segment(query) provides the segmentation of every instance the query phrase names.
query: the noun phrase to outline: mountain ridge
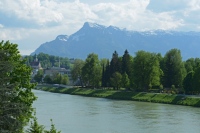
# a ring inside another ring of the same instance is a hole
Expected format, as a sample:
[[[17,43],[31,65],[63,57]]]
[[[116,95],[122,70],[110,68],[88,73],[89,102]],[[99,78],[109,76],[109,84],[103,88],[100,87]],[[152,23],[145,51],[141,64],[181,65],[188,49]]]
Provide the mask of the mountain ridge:
[[[89,53],[95,53],[99,55],[99,58],[112,58],[112,53],[116,50],[120,56],[127,49],[132,56],[133,54],[139,50],[142,50],[152,52],[160,53],[163,55],[169,50],[173,48],[181,49],[182,55],[184,60],[191,57],[200,57],[198,50],[200,47],[199,42],[200,44],[200,32],[196,32],[190,31],[191,32],[171,31],[156,30],[150,31],[134,31],[123,29],[113,26],[106,26],[94,23],[86,22],[83,25],[83,27],[73,34],[69,36],[67,35],[58,35],[55,40],[41,44],[32,54],[37,54],[41,52],[48,54],[65,57],[72,58],[78,58],[85,59]]]

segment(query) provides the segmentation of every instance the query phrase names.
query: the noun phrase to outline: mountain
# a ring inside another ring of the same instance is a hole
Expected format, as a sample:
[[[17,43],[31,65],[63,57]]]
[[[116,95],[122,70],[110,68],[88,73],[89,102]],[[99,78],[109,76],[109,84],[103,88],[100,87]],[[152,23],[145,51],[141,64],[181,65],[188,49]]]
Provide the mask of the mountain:
[[[37,54],[41,52],[53,55],[71,58],[76,58],[85,59],[89,53],[95,53],[99,55],[99,58],[112,58],[112,53],[116,50],[121,57],[126,49],[127,49],[131,55],[135,56],[134,55],[138,50],[142,50],[152,52],[160,53],[163,55],[168,51],[173,48],[180,49],[182,53],[183,59],[187,59],[193,57],[200,57],[200,32],[190,32],[170,31],[166,31],[160,30],[139,32],[137,31],[130,31],[125,29],[121,29],[117,27],[111,26],[108,27],[94,23],[85,22],[82,28],[75,33],[69,36],[65,35],[61,35],[57,36],[55,40],[42,44],[31,54]]]

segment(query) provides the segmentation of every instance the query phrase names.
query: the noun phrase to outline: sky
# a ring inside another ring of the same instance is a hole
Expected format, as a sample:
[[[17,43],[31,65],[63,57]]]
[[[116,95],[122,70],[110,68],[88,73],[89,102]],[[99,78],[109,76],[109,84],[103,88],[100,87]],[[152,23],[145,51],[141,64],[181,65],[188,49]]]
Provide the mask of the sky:
[[[12,43],[17,43],[21,54],[24,55],[28,55],[33,52],[43,43],[54,40],[59,35],[71,35],[81,28],[85,22],[92,22],[107,26],[111,25],[130,30],[140,31],[151,30],[159,30],[157,29],[165,30],[188,31],[195,31],[200,32],[200,0],[0,0],[0,41],[2,40],[6,41],[8,40]]]

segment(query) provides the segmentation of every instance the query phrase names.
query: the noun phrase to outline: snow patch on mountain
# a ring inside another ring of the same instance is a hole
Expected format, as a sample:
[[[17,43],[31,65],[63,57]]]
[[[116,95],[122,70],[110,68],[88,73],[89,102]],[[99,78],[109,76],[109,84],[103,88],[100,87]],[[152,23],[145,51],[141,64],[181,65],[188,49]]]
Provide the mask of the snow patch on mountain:
[[[66,35],[58,35],[56,38],[56,40],[65,41],[67,41],[69,37]]]

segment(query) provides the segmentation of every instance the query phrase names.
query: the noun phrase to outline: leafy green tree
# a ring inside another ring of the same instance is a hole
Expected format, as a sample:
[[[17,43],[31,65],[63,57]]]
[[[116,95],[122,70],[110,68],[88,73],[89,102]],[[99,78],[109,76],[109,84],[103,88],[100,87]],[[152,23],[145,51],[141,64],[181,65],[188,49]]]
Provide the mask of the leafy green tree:
[[[129,54],[128,50],[125,50],[124,54],[122,58],[122,73],[124,73],[128,74],[128,77],[131,78],[132,76],[132,72],[133,74],[132,70],[133,72],[132,65],[132,58]]]
[[[44,80],[45,83],[52,84],[53,83],[52,79],[50,75],[46,75],[43,80]]]
[[[81,85],[83,85],[82,82],[82,77],[81,72],[82,74],[82,68],[84,65],[84,61],[79,59],[76,59],[74,62],[74,64],[72,68],[71,69],[71,73],[72,79],[75,83],[78,79],[79,81],[80,79]]]
[[[45,130],[45,128],[42,124],[41,126],[37,121],[37,118],[34,116],[32,119],[30,126],[26,131],[28,133],[61,133],[61,131],[57,131],[57,129],[56,129],[54,124],[53,123],[52,119],[50,120],[51,122],[51,126],[50,130]]]
[[[44,74],[43,70],[39,70],[35,76],[34,75],[34,80],[39,83],[40,82],[42,82],[43,74]]]
[[[107,62],[107,63],[104,70],[104,76],[103,74],[104,78],[102,82],[103,86],[104,87],[109,87],[110,85],[110,79],[111,75],[110,68],[110,63],[108,59]],[[104,81],[104,82],[103,83],[103,81]]]
[[[113,88],[118,90],[119,89],[120,89],[122,81],[122,77],[121,73],[117,72],[115,72],[110,79],[111,83],[111,84],[113,87]]]
[[[27,60],[26,64],[29,65],[30,65],[30,63],[34,61],[36,58],[36,56],[39,61],[43,69],[44,68],[55,67],[59,67],[59,66],[63,68],[69,69],[70,67],[70,62],[68,58],[66,56],[65,58],[57,56],[45,54],[46,53],[40,53],[37,55],[35,54],[34,56],[30,55],[31,56],[27,56],[25,57]]]
[[[62,74],[61,83],[62,84],[67,85],[69,81],[68,76],[69,75],[64,74],[63,76]]]
[[[191,59],[186,60],[184,63],[187,73],[192,72],[190,71],[194,71],[195,65],[195,59],[193,58],[189,58]]]
[[[106,87],[106,77],[105,73],[106,75],[105,68],[104,64],[103,63],[102,70],[102,81],[100,82],[102,82],[101,86],[104,87]]]
[[[159,86],[160,84],[160,79],[162,72],[160,68],[159,60],[158,59],[156,54],[143,51],[139,51],[136,53],[136,57],[134,59],[133,67],[134,71],[133,75],[134,77],[134,81],[136,85],[137,88],[141,90],[145,90],[146,91],[149,87],[150,85],[155,86]]]
[[[180,88],[182,85],[183,79],[184,79],[186,75],[186,71],[183,63],[182,60],[181,54],[180,50],[176,49],[172,49],[166,53],[164,57],[164,71],[163,69],[164,75],[164,85],[165,87],[169,87],[169,88],[173,85],[175,85],[176,88]]]
[[[193,86],[194,90],[196,93],[200,93],[200,67],[199,67],[194,71],[193,80]]]
[[[34,118],[33,116],[31,123],[30,121],[30,127],[25,131],[28,133],[44,133],[44,129],[45,127],[44,126],[39,124],[35,115],[34,114]]]
[[[30,119],[31,118],[33,109],[32,108],[32,104],[33,102],[36,98],[31,90],[31,89],[35,87],[35,84],[30,83],[31,68],[26,65],[26,60],[23,60],[20,55],[17,46],[17,44],[13,44],[8,41],[7,40],[4,44],[3,40],[1,43],[0,41],[0,77],[1,75],[0,82],[0,132],[18,133],[23,132],[24,128],[24,127]]]
[[[82,68],[82,75],[83,81],[84,81],[86,85],[94,87],[99,87],[101,83],[101,80],[102,76],[101,78],[102,74],[101,76],[102,72],[100,71],[102,71],[100,63],[98,57],[99,56],[93,53],[91,54],[89,54],[87,58],[83,67]]]
[[[122,76],[122,82],[121,80],[122,84],[122,87],[126,88],[130,88],[130,80],[127,74],[126,75],[126,71]]]
[[[53,123],[52,118],[51,120],[51,127],[49,131],[47,130],[44,131],[44,133],[61,133],[61,131],[57,131],[57,129],[56,129],[54,124]]]
[[[190,58],[184,62],[185,67],[188,74],[190,71],[195,71],[199,66],[200,68],[200,58]]]
[[[61,74],[57,72],[58,73],[53,73],[52,77],[51,77],[54,84],[61,84],[62,80],[62,75]]]
[[[115,50],[112,56],[112,58],[110,64],[110,75],[111,75],[116,72],[120,72],[121,74],[121,61],[119,57],[118,58],[118,54]]]
[[[194,71],[190,71],[186,76],[183,81],[183,86],[186,94],[192,94],[194,85],[193,86],[193,81]]]

